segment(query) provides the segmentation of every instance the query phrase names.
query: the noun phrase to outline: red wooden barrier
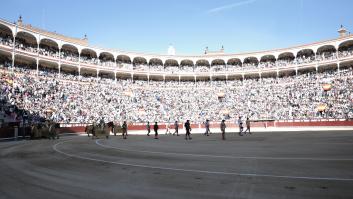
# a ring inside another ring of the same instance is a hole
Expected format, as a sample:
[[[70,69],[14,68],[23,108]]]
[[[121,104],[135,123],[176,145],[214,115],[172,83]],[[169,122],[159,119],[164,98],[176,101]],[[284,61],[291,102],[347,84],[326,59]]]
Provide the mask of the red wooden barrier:
[[[326,121],[328,120],[321,121],[315,120],[317,121],[280,121],[258,122],[251,122],[251,127],[288,127],[286,128],[295,127],[322,127],[326,126],[329,127],[353,127],[353,120],[339,121]],[[59,133],[84,133],[85,126],[89,124],[63,124],[60,126],[65,126],[60,128]],[[0,138],[8,138],[14,136],[14,127],[2,127],[0,130]],[[129,131],[136,130],[146,130],[146,124],[131,124],[127,126]],[[191,129],[205,128],[204,124],[191,124]],[[238,128],[238,126],[231,122],[226,122],[227,128]],[[217,123],[210,123],[210,128],[219,128],[221,124]],[[164,124],[159,124],[159,130],[166,130],[166,125]],[[29,135],[30,128],[26,128],[26,135]],[[179,130],[183,129],[183,124],[179,123]],[[171,124],[169,128],[174,129],[174,125]],[[19,129],[19,137],[21,134],[23,130]],[[153,123],[151,123],[151,129],[153,132]]]

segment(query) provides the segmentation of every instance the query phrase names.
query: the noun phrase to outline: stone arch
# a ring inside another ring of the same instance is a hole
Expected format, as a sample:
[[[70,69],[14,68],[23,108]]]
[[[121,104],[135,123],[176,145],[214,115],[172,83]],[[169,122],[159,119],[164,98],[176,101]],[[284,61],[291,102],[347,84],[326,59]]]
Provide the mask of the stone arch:
[[[204,59],[199,59],[201,60],[197,60],[195,66],[203,66],[210,67],[210,64],[208,60]]]
[[[338,51],[342,52],[343,51],[353,50],[353,40],[349,40],[345,41],[339,44]]]
[[[134,58],[132,63],[135,65],[147,65],[147,60],[145,58],[141,57],[136,57]]]
[[[131,64],[132,62],[130,57],[126,55],[118,55],[116,59],[116,62],[120,64],[121,63],[127,64]]]
[[[336,51],[336,49],[334,45],[326,45],[319,47],[316,52],[316,55],[319,55],[323,53],[335,53]]]
[[[51,39],[47,38],[42,38],[44,39],[41,39],[39,44],[40,52],[40,53],[44,54],[49,52],[50,53],[58,53],[59,51],[59,44],[55,41]]]
[[[245,57],[243,64],[253,64],[258,65],[259,62],[257,58],[255,57],[247,57],[246,59]]]
[[[192,66],[193,67],[194,66],[194,62],[193,61],[188,59],[185,59],[180,62],[180,66]]]
[[[108,52],[101,52],[99,55],[99,60],[102,62],[107,62],[111,61],[109,62],[114,62],[115,60],[114,55],[112,53]]]
[[[14,33],[13,33],[12,29],[8,26],[4,24],[0,24],[0,37],[9,39],[13,40]]]
[[[295,55],[291,52],[286,52],[279,54],[279,55],[277,60],[281,60],[292,61],[295,59]]]
[[[226,65],[225,61],[222,59],[216,59],[211,62],[211,66],[220,65]]]
[[[163,66],[163,61],[161,59],[157,58],[152,58],[150,59],[148,64],[151,66]]]
[[[311,49],[303,49],[297,52],[297,56],[296,56],[297,58],[301,57],[305,57],[303,56],[307,57],[314,56],[315,54],[313,50]]]
[[[170,66],[179,67],[179,64],[177,60],[173,59],[167,59],[165,62],[164,66],[166,67]]]
[[[37,48],[38,44],[37,37],[31,33],[30,33],[26,31],[18,31],[16,35],[16,45],[20,45],[19,44],[25,47],[25,46],[28,47]]]
[[[242,61],[238,58],[232,58],[227,61],[227,65],[235,66],[240,65],[238,66],[242,66]]]

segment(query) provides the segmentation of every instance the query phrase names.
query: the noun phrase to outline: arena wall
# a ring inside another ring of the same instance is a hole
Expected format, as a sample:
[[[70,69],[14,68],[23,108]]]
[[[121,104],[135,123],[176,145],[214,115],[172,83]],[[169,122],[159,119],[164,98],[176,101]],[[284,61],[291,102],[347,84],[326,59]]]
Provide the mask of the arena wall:
[[[313,121],[309,120],[295,121],[263,121],[255,122],[257,121],[251,123],[251,128],[256,129],[259,131],[290,131],[294,130],[298,131],[313,130],[325,130],[326,127],[328,131],[329,130],[353,130],[353,119],[346,120],[340,119],[342,120],[317,120]],[[15,137],[15,129],[17,129],[18,135],[20,138],[24,135],[28,137],[30,134],[30,127],[23,128],[16,124],[11,124],[11,126],[4,127],[0,128],[0,140],[6,139],[10,139]],[[84,134],[85,128],[88,124],[61,124],[60,134]],[[128,130],[130,133],[146,131],[146,124],[128,124]],[[191,128],[193,129],[193,132],[204,132],[204,124],[191,124]],[[239,128],[237,124],[229,122],[226,122],[227,129],[235,129]],[[167,125],[164,123],[158,125],[160,133],[164,133]],[[210,124],[210,129],[219,129],[219,122],[214,122]],[[180,133],[184,133],[183,126],[182,124],[179,124]],[[170,129],[174,132],[174,125],[170,124]],[[153,135],[153,126],[152,124],[151,129]]]

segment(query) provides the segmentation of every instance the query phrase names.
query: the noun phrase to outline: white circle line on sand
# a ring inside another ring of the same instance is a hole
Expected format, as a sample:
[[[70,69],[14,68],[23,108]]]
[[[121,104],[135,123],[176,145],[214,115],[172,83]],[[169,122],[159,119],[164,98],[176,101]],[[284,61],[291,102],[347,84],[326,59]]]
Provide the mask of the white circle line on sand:
[[[214,171],[201,170],[193,169],[185,169],[166,167],[154,166],[135,164],[126,163],[110,161],[99,159],[87,157],[79,155],[71,154],[64,152],[58,149],[57,146],[61,145],[67,142],[71,140],[66,141],[63,141],[56,144],[52,146],[53,150],[59,153],[67,156],[84,160],[107,163],[112,164],[124,166],[138,167],[140,168],[155,169],[171,171],[185,172],[200,173],[209,174],[230,175],[238,176],[257,177],[281,178],[286,179],[293,179],[314,180],[318,180],[339,181],[353,181],[353,179],[349,178],[343,178],[321,177],[316,177],[298,176],[276,175],[265,174],[243,173],[230,172]]]
[[[353,161],[353,158],[322,158],[302,157],[266,157],[246,156],[237,156],[217,155],[198,154],[184,153],[164,152],[153,151],[137,150],[126,149],[107,145],[105,145],[99,142],[101,140],[96,140],[96,144],[102,147],[107,148],[115,149],[117,150],[131,152],[144,153],[155,154],[170,155],[181,156],[202,157],[218,158],[235,159],[248,159],[269,160],[299,160],[320,161]]]

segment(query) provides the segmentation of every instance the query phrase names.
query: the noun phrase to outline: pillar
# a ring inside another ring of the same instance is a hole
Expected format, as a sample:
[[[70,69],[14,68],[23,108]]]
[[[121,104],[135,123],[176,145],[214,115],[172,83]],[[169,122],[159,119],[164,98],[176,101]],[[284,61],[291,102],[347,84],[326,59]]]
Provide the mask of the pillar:
[[[11,65],[12,73],[14,69],[15,57],[15,52],[12,52],[12,67]]]
[[[39,42],[37,45],[37,55],[39,58],[39,48],[40,50],[39,46],[40,44]],[[39,37],[39,41],[40,43],[40,38]]]
[[[60,76],[61,62],[61,48],[59,45],[59,62],[58,66],[59,78]]]
[[[81,66],[81,52],[79,52],[79,60],[78,58],[79,65],[79,69]]]
[[[14,36],[13,48],[12,57],[12,72],[14,68],[15,58],[15,38],[17,37]]]
[[[61,70],[61,63],[59,61],[58,70],[59,76],[60,78]]]
[[[12,72],[14,71],[15,57],[15,52],[16,38],[17,33],[18,29],[18,24],[16,24],[15,32],[13,40],[13,44],[12,55]]]
[[[37,56],[36,63],[36,71],[38,77],[39,69],[39,58]]]

